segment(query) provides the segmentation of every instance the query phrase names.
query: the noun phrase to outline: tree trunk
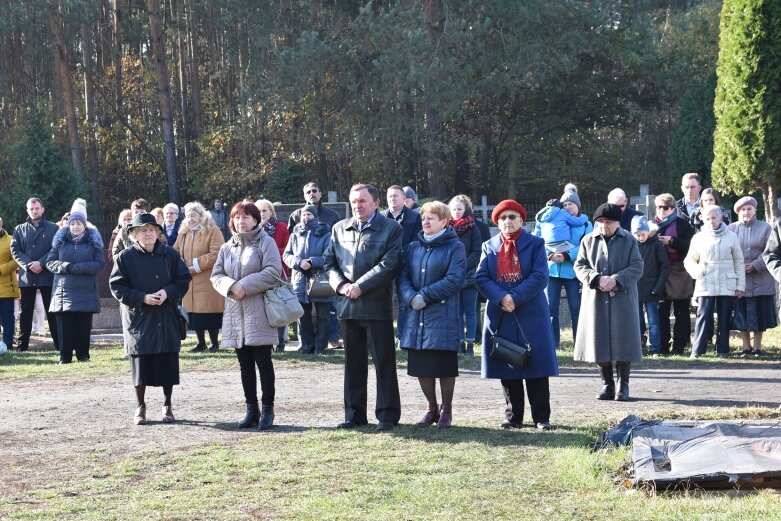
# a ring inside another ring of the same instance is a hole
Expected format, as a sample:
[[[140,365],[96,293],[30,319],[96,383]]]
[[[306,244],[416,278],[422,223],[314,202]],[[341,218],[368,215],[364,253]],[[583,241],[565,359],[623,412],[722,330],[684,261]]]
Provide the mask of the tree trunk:
[[[165,35],[162,20],[160,0],[147,0],[149,16],[152,48],[152,52],[155,63],[158,94],[162,124],[166,172],[168,183],[168,193],[170,202],[179,203],[179,197],[176,165],[175,146],[173,124],[173,113],[171,100],[170,85],[166,60]]]
[[[433,101],[433,93],[429,90],[425,95],[427,99],[426,103],[425,122],[428,139],[428,170],[427,174],[428,180],[429,195],[440,201],[448,195],[447,184],[443,182],[444,176],[442,159],[441,154],[442,124],[440,115]],[[428,37],[431,51],[433,55],[443,31],[442,18],[441,0],[424,0],[423,6],[428,27]],[[428,89],[433,89],[433,81],[427,85]]]
[[[191,132],[193,137],[198,136],[203,120],[200,88],[198,78],[198,59],[197,36],[195,24],[194,7],[189,0],[183,0],[183,5],[186,13],[187,27],[186,25],[189,58],[188,62],[189,66],[189,83],[191,91],[190,105],[191,111]]]
[[[120,0],[113,0],[113,24],[114,28],[113,35],[113,52],[114,74],[114,103],[116,116],[121,118],[123,113],[122,74],[122,44]]]
[[[66,43],[56,15],[54,5],[50,4],[47,8],[47,17],[58,61],[57,66],[59,79],[61,84],[68,131],[71,147],[71,153],[75,176],[78,183],[83,184],[84,178],[81,149],[73,90],[68,71],[68,57]]]
[[[96,215],[101,215],[98,185],[99,171],[99,166],[96,133],[96,117],[95,94],[92,80],[94,76],[93,57],[93,35],[90,24],[82,23],[82,53],[84,72],[85,124],[87,131],[87,149],[90,193],[93,204],[92,212]]]
[[[185,31],[182,8],[180,2],[176,0],[172,0],[171,5],[171,15],[177,26],[177,43],[176,47],[177,69],[177,76],[179,91],[179,102],[181,113],[181,125],[182,147],[184,163],[183,168],[185,173],[188,168],[188,160],[190,156],[190,150],[191,142],[188,101],[187,49],[184,39]]]
[[[763,184],[761,188],[762,189],[765,211],[765,217],[766,221],[772,224],[778,216],[779,211],[777,198],[779,197],[778,188],[771,183],[769,184]]]

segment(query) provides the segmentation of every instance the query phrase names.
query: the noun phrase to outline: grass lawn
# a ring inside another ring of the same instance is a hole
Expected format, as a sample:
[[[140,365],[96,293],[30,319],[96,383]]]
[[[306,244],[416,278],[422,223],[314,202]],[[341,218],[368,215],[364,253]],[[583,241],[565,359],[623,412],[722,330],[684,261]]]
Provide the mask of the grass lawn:
[[[237,442],[185,448],[173,453],[146,452],[106,466],[96,454],[84,456],[66,480],[43,483],[38,488],[4,495],[0,500],[0,519],[357,519],[419,519],[423,520],[564,519],[686,519],[781,519],[781,497],[777,491],[723,492],[688,491],[665,494],[626,488],[623,470],[629,457],[626,449],[592,451],[591,445],[608,425],[593,419],[590,423],[563,421],[570,426],[543,433],[529,429],[502,431],[492,422],[467,423],[446,431],[402,425],[389,434],[378,434],[370,427],[345,432],[332,429],[281,429],[241,439]],[[89,377],[95,375],[127,375],[128,367],[117,345],[93,350],[91,364],[80,365],[78,372],[56,363],[55,352],[12,353],[0,360],[0,379]],[[234,353],[196,354],[184,352],[181,358],[182,371],[236,368]],[[708,409],[703,411],[707,418],[778,417],[778,413],[763,409]],[[341,364],[344,358],[339,352],[320,357],[284,353],[275,364]],[[769,358],[779,359],[779,335],[772,331],[766,342]],[[560,362],[571,366],[571,337]],[[465,360],[461,367],[477,369],[480,359]]]

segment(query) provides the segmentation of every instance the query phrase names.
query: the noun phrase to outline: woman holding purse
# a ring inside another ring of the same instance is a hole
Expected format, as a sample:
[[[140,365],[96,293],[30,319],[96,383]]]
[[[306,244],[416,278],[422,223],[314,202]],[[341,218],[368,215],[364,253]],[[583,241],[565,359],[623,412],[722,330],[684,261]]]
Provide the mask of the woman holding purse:
[[[320,354],[324,352],[328,343],[330,308],[334,299],[332,293],[328,296],[315,296],[309,294],[312,280],[322,273],[324,263],[323,254],[330,241],[331,234],[328,225],[318,221],[318,208],[314,205],[307,205],[302,209],[299,223],[295,226],[283,255],[284,264],[290,268],[293,288],[304,311],[304,315],[297,321],[301,343],[300,352],[310,354]],[[316,328],[313,324],[312,315],[313,307],[316,314]],[[326,284],[316,284],[316,288],[324,287],[330,291],[330,286]]]

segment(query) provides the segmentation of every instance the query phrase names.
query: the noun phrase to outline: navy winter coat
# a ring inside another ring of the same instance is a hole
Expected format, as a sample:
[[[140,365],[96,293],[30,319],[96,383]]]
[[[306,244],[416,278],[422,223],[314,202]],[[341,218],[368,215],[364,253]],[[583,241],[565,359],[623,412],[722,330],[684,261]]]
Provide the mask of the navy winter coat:
[[[123,251],[115,258],[115,263],[109,281],[112,294],[121,304],[121,313],[125,352],[129,355],[143,355],[176,352],[180,351],[181,343],[179,332],[179,317],[176,303],[187,293],[192,277],[178,252],[171,247],[163,244],[158,240],[151,252],[147,252],[137,242]],[[144,295],[158,291],[164,288],[168,297],[161,306],[144,304]]]
[[[310,298],[306,291],[309,278],[313,272],[323,271],[324,263],[323,255],[330,242],[331,237],[330,228],[326,223],[318,222],[314,230],[307,230],[301,222],[295,226],[293,232],[290,236],[283,255],[283,261],[291,270],[291,281],[299,301],[303,303],[314,302],[330,302],[334,297],[326,297]],[[309,259],[312,265],[311,269],[304,271],[300,266],[302,259]]]
[[[642,277],[637,283],[638,294],[639,302],[658,301],[664,299],[664,290],[669,271],[669,260],[665,249],[655,233],[649,235],[648,239],[643,243],[638,242],[638,249],[643,260],[644,264]]]
[[[94,226],[88,224],[81,242],[74,244],[72,235],[67,227],[60,229],[55,235],[50,252],[47,258],[46,266],[54,275],[49,311],[54,313],[65,312],[81,312],[96,313],[100,312],[100,302],[97,279],[98,273],[103,269],[105,262],[103,251],[103,242],[99,232]]]
[[[487,299],[483,333],[482,378],[521,379],[545,377],[558,375],[558,368],[545,290],[548,282],[548,271],[544,241],[524,231],[519,236],[516,242],[522,276],[521,282],[513,283],[499,283],[497,276],[497,255],[502,243],[502,235],[498,235],[483,244],[482,255],[476,274],[476,284],[478,289]],[[500,301],[507,294],[511,295],[516,307],[514,312],[532,348],[532,352],[524,369],[518,369],[490,357],[491,333],[496,331],[500,318],[499,337],[521,344],[521,338],[514,320],[500,309]]]
[[[417,240],[410,243],[398,282],[399,305],[404,307],[404,313],[399,313],[405,324],[399,328],[401,333],[400,346],[404,349],[432,349],[458,352],[463,338],[463,328],[459,294],[466,277],[466,256],[463,246],[452,228],[447,228],[445,232],[431,242],[425,240],[421,231]],[[421,294],[427,305],[422,309],[416,311],[410,307],[410,302],[416,294]]]

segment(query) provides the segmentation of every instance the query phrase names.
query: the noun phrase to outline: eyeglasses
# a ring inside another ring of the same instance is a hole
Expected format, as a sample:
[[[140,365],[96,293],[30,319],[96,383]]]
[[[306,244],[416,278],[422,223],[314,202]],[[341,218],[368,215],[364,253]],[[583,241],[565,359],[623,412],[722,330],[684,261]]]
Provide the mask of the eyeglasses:
[[[656,209],[668,210],[672,208],[671,206],[663,205],[658,205],[657,204]]]
[[[311,189],[306,191],[305,190],[305,194],[310,194],[317,193],[320,191],[317,189]]]
[[[520,215],[516,214],[504,214],[498,217],[500,221],[507,220],[513,221],[520,217]]]

